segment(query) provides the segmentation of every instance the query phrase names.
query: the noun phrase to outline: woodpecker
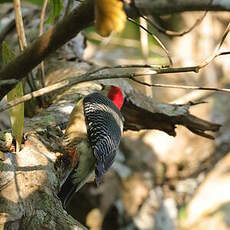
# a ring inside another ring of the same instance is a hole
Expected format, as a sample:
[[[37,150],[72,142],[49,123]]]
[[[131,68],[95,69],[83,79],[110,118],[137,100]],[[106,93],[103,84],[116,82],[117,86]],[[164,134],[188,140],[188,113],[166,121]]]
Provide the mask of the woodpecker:
[[[63,139],[63,145],[65,149],[71,157],[73,169],[63,185],[62,184],[61,190],[58,194],[65,208],[74,193],[78,191],[87,181],[91,175],[95,170],[96,184],[100,184],[103,176],[112,164],[116,156],[116,152],[119,147],[120,142],[123,130],[123,117],[120,111],[124,101],[124,97],[120,88],[115,86],[110,86],[107,96],[105,96],[97,92],[88,95],[79,101],[71,112],[65,133]]]

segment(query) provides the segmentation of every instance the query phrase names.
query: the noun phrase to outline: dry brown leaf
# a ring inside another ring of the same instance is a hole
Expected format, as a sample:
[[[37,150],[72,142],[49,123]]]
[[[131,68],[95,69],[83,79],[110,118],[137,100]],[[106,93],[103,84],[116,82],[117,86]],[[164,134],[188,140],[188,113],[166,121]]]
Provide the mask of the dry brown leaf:
[[[95,3],[95,9],[96,29],[99,34],[104,37],[109,36],[112,31],[114,31],[118,33],[122,31],[124,28],[126,21],[126,15],[123,9],[123,5],[122,1],[118,0],[96,0]]]

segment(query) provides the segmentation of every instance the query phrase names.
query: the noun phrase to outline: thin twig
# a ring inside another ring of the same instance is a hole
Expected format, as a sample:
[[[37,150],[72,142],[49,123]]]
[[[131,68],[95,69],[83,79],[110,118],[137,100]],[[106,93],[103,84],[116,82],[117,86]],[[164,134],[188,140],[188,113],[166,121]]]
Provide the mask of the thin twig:
[[[27,43],[25,33],[24,27],[22,14],[21,9],[21,0],[14,0],[14,6],[15,18],[16,28],[18,36],[19,46],[21,51],[22,51],[27,47]],[[32,73],[29,73],[28,76],[28,83],[31,89],[32,92],[35,88],[33,84],[33,78],[34,78]]]
[[[44,0],[41,12],[40,18],[39,31],[39,33],[40,37],[43,33],[43,28],[45,16],[46,7],[47,7],[48,0]],[[45,75],[44,66],[44,62],[43,60],[40,64],[41,78],[41,83],[42,87],[45,87]]]
[[[14,8],[15,14],[16,28],[18,35],[19,45],[21,50],[25,50],[24,49],[27,45],[25,34],[23,23],[22,15],[21,10],[21,5],[20,0],[14,0]]]
[[[174,37],[179,37],[184,36],[184,35],[189,33],[198,26],[200,25],[203,20],[206,16],[208,12],[209,11],[205,11],[203,15],[195,21],[193,25],[185,30],[183,31],[179,31],[179,32],[168,30],[163,28],[159,25],[158,24],[153,22],[153,21],[148,19],[146,16],[142,16],[150,25],[157,29],[157,31],[169,36]]]
[[[132,77],[133,78],[129,78],[135,82],[140,83],[138,84],[144,85],[149,87],[153,87],[170,88],[182,89],[195,90],[201,90],[212,91],[223,92],[230,93],[230,89],[226,88],[221,88],[209,87],[193,86],[178,85],[164,84],[150,84],[136,79]]]
[[[230,51],[224,51],[226,52],[221,52],[216,54],[214,58],[219,57],[217,56],[229,55],[230,53]]]
[[[230,31],[230,23],[229,23],[221,39],[220,40],[219,44],[217,45],[212,55],[210,56],[198,65],[198,66],[199,69],[203,68],[209,64],[211,62],[218,56],[222,55],[229,54],[229,52],[224,52],[220,53],[219,51],[225,40],[227,36]]]
[[[208,12],[209,11],[205,11],[203,15],[194,22],[192,26],[188,28],[183,31],[179,32],[168,30],[167,30],[163,28],[159,25],[151,20],[150,20],[140,12],[140,10],[136,8],[136,12],[138,13],[140,17],[143,17],[146,21],[160,32],[166,35],[171,36],[177,37],[184,36],[184,35],[189,33],[190,32],[198,26],[200,25],[203,20],[206,16]],[[209,6],[210,5],[212,5],[213,1],[214,0],[210,0]]]
[[[145,60],[148,61],[149,51],[148,37],[148,33],[145,31],[141,29],[140,30],[140,42],[141,46],[142,54]],[[145,20],[141,17],[139,18],[140,24],[141,26],[147,29],[148,25],[146,20]]]
[[[126,68],[151,68],[155,70],[158,69],[169,68],[169,66],[168,65],[152,64],[132,64],[130,65],[121,65],[111,66],[113,67],[109,66],[106,66],[101,68],[101,70],[108,69]]]
[[[48,0],[44,0],[43,3],[43,4],[40,17],[39,32],[40,37],[43,33],[43,28],[45,16],[46,7],[47,7]]]
[[[129,21],[135,24],[141,28],[145,31],[156,40],[156,41],[164,51],[167,56],[167,57],[169,61],[169,65],[172,66],[173,64],[173,62],[166,47],[164,45],[160,40],[159,38],[154,35],[154,34],[144,27],[131,18],[128,18]]]
[[[204,100],[212,95],[213,95],[214,91],[207,91],[197,90],[193,90],[195,91],[190,91],[190,92],[186,94],[171,101],[169,102],[172,104],[186,104],[190,102],[191,101],[200,101]]]
[[[162,27],[158,24],[156,23],[152,20],[145,16],[140,10],[140,9],[135,6],[135,4],[132,4],[132,6],[138,16],[143,18],[144,19],[153,27],[159,32],[169,36],[182,36],[188,33],[193,30],[196,26],[200,24],[204,17],[206,16],[207,12],[206,10],[204,14],[202,17],[195,21],[195,23],[189,28],[184,31],[180,32],[179,32],[168,30]],[[214,0],[210,0],[212,1]]]

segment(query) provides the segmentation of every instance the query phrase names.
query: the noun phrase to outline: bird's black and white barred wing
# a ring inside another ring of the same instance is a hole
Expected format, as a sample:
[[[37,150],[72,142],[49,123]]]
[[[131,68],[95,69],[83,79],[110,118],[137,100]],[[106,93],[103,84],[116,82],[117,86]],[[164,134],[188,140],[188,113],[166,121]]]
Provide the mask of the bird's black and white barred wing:
[[[111,100],[104,96],[98,93],[94,93],[84,98],[84,111],[87,125],[87,129],[88,137],[90,143],[93,150],[94,155],[96,159],[96,178],[99,183],[103,175],[109,168],[112,164],[115,158],[116,152],[119,147],[121,136],[123,129],[123,118],[119,109],[115,106]]]
[[[94,155],[96,159],[96,169],[95,167],[96,180],[97,184],[100,184],[102,179],[103,174],[110,168],[114,161],[118,147],[116,146],[111,147],[113,146],[107,143],[111,142],[104,139],[103,139],[103,140],[96,144],[95,148],[94,149]]]

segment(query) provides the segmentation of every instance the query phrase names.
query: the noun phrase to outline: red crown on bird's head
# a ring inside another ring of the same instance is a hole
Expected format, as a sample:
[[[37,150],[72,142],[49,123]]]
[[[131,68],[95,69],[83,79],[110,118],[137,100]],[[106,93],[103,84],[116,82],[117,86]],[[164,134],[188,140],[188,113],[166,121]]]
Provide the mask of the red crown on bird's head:
[[[124,97],[122,91],[119,87],[112,85],[110,88],[108,95],[108,97],[118,108],[120,110],[124,102]]]

